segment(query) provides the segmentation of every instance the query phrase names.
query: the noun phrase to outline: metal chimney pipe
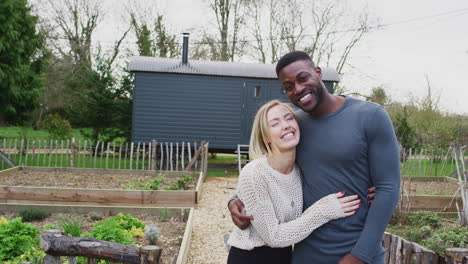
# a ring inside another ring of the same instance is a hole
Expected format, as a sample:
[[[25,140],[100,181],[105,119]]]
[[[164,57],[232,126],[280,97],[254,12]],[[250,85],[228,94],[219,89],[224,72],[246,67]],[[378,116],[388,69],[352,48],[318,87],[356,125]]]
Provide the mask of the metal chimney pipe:
[[[188,62],[188,47],[189,37],[189,33],[183,33],[183,43],[182,60],[182,64],[187,64]]]

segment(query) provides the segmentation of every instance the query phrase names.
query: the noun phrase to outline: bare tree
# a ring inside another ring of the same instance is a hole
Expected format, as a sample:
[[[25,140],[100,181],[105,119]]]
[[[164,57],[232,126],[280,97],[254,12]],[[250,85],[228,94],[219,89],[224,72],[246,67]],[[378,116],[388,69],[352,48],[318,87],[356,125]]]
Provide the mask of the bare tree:
[[[92,56],[91,47],[93,34],[99,23],[102,21],[103,15],[102,7],[99,1],[87,0],[63,0],[59,1],[47,0],[48,6],[53,13],[53,28],[55,29],[51,34],[51,42],[55,48],[63,57],[70,56],[72,57],[75,65],[92,67]],[[63,43],[64,39],[67,43]]]
[[[245,22],[244,17],[244,9],[245,5],[242,3],[247,0],[210,0],[209,5],[215,16],[218,34],[213,35],[205,29],[203,32],[203,36],[196,47],[192,57],[202,59],[206,59],[228,61],[234,61],[235,57],[243,54],[244,41],[241,38],[241,29]]]
[[[363,36],[367,33],[369,28],[368,21],[368,13],[364,11],[356,16],[350,17],[350,13],[345,4],[337,0],[331,1],[325,1],[314,1],[311,8],[312,28],[307,29],[305,34],[311,36],[310,42],[306,43],[305,49],[316,63],[316,64],[328,66],[334,66],[339,75],[343,76],[344,72],[344,68],[349,58],[350,53],[358,42],[362,40]]]

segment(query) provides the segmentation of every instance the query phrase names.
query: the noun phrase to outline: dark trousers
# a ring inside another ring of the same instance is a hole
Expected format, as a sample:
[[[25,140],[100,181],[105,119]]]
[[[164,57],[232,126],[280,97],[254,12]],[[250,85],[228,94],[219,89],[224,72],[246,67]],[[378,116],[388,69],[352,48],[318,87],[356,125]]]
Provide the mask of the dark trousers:
[[[261,247],[257,247],[252,250],[245,250],[234,247],[230,249],[227,262],[229,264],[263,264],[261,263],[270,264],[291,264],[292,247],[280,248],[273,248],[266,246]]]

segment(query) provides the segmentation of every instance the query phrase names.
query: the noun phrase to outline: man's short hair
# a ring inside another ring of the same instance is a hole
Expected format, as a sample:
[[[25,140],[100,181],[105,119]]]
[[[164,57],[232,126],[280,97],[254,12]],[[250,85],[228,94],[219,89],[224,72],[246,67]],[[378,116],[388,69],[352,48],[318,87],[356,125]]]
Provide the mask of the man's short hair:
[[[315,69],[315,65],[311,58],[306,52],[300,51],[293,51],[288,53],[281,57],[276,66],[276,73],[278,77],[280,71],[285,67],[294,62],[301,60],[310,61],[311,64]]]

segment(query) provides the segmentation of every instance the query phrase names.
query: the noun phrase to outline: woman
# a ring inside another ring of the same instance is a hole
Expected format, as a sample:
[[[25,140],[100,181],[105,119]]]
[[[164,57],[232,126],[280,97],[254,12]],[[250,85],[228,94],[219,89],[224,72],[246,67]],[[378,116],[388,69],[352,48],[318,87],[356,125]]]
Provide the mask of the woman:
[[[246,209],[245,214],[252,215],[253,219],[250,226],[245,231],[235,227],[230,236],[228,243],[231,247],[228,258],[228,264],[269,263],[290,263],[292,251],[292,245],[304,239],[315,229],[331,220],[353,215],[360,206],[360,201],[357,195],[344,197],[344,192],[329,195],[318,201],[302,213],[302,188],[299,168],[295,164],[296,147],[300,138],[300,131],[292,109],[286,104],[273,100],[262,106],[257,113],[254,121],[249,149],[249,156],[254,160],[245,166],[240,175],[238,185],[238,194]]]

